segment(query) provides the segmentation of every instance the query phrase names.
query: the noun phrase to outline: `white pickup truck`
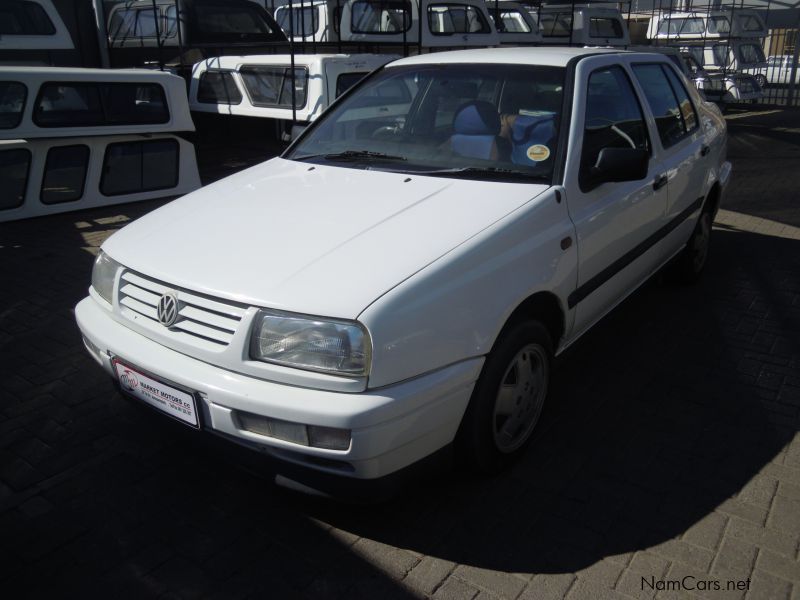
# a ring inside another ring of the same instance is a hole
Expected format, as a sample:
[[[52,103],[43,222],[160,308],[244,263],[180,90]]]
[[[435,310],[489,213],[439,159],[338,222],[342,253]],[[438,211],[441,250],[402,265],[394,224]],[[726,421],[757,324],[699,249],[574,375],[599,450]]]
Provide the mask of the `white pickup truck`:
[[[393,476],[444,447],[455,447],[461,460],[484,472],[501,468],[522,451],[531,438],[547,396],[553,359],[653,274],[670,262],[683,279],[697,278],[706,263],[713,218],[729,182],[725,122],[664,55],[586,48],[498,48],[429,54],[401,59],[377,70],[341,97],[280,156],[178,199],[129,225],[106,240],[95,264],[89,296],[76,305],[76,316],[88,350],[126,393],[183,422],[274,455],[285,478],[324,492],[327,485]]]

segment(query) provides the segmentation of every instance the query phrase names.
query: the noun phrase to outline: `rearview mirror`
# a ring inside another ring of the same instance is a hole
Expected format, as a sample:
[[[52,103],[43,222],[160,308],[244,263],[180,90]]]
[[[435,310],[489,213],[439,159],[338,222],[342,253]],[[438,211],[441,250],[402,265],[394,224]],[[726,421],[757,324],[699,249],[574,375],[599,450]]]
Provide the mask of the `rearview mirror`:
[[[647,177],[649,160],[648,150],[637,148],[616,148],[608,147],[602,149],[599,154],[596,163],[591,169],[593,183],[633,181],[641,180]]]

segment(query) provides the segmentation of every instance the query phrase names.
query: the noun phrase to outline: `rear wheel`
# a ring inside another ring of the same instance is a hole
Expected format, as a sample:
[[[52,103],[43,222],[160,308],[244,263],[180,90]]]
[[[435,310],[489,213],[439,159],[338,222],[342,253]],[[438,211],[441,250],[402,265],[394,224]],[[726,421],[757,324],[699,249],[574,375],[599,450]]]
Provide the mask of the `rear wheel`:
[[[685,283],[692,283],[698,280],[704,269],[708,259],[712,226],[712,215],[708,209],[704,209],[699,218],[692,235],[684,249],[679,256],[673,267],[673,272],[678,279]]]
[[[470,468],[486,473],[496,472],[515,459],[527,445],[539,420],[548,390],[552,357],[552,343],[547,329],[538,321],[523,321],[511,327],[501,335],[487,358],[460,427],[457,439],[457,449],[461,460]]]

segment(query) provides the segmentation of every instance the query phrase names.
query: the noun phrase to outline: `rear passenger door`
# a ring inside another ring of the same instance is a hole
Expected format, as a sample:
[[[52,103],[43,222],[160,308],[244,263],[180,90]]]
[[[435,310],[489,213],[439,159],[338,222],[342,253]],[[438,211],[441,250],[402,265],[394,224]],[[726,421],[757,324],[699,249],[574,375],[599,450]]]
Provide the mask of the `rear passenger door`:
[[[690,237],[695,221],[692,217],[700,207],[704,198],[710,155],[709,148],[705,146],[697,111],[681,78],[670,63],[632,63],[632,72],[654,119],[651,123],[657,154],[667,181],[666,233],[662,246],[662,252],[666,258],[677,252]]]
[[[630,72],[618,54],[586,58],[578,63],[575,76],[576,86],[564,183],[570,216],[576,228],[579,260],[577,288],[568,298],[568,307],[575,310],[573,330],[576,335],[590,326],[633,290],[659,266],[662,260],[657,238],[658,231],[663,224],[667,201],[665,180],[660,179],[664,169],[654,152],[645,112],[635,90]],[[650,154],[647,176],[639,181],[612,182],[597,184],[592,181],[592,169],[602,148],[643,148]]]

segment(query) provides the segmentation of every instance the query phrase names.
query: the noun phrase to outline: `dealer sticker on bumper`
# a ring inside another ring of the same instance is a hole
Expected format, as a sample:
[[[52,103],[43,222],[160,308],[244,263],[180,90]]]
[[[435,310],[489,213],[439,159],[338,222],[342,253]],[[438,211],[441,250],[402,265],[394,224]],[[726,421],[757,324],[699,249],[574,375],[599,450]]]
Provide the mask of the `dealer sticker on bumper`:
[[[114,367],[122,388],[125,392],[186,423],[195,427],[199,427],[194,397],[191,394],[158,381],[120,362],[115,362]]]

